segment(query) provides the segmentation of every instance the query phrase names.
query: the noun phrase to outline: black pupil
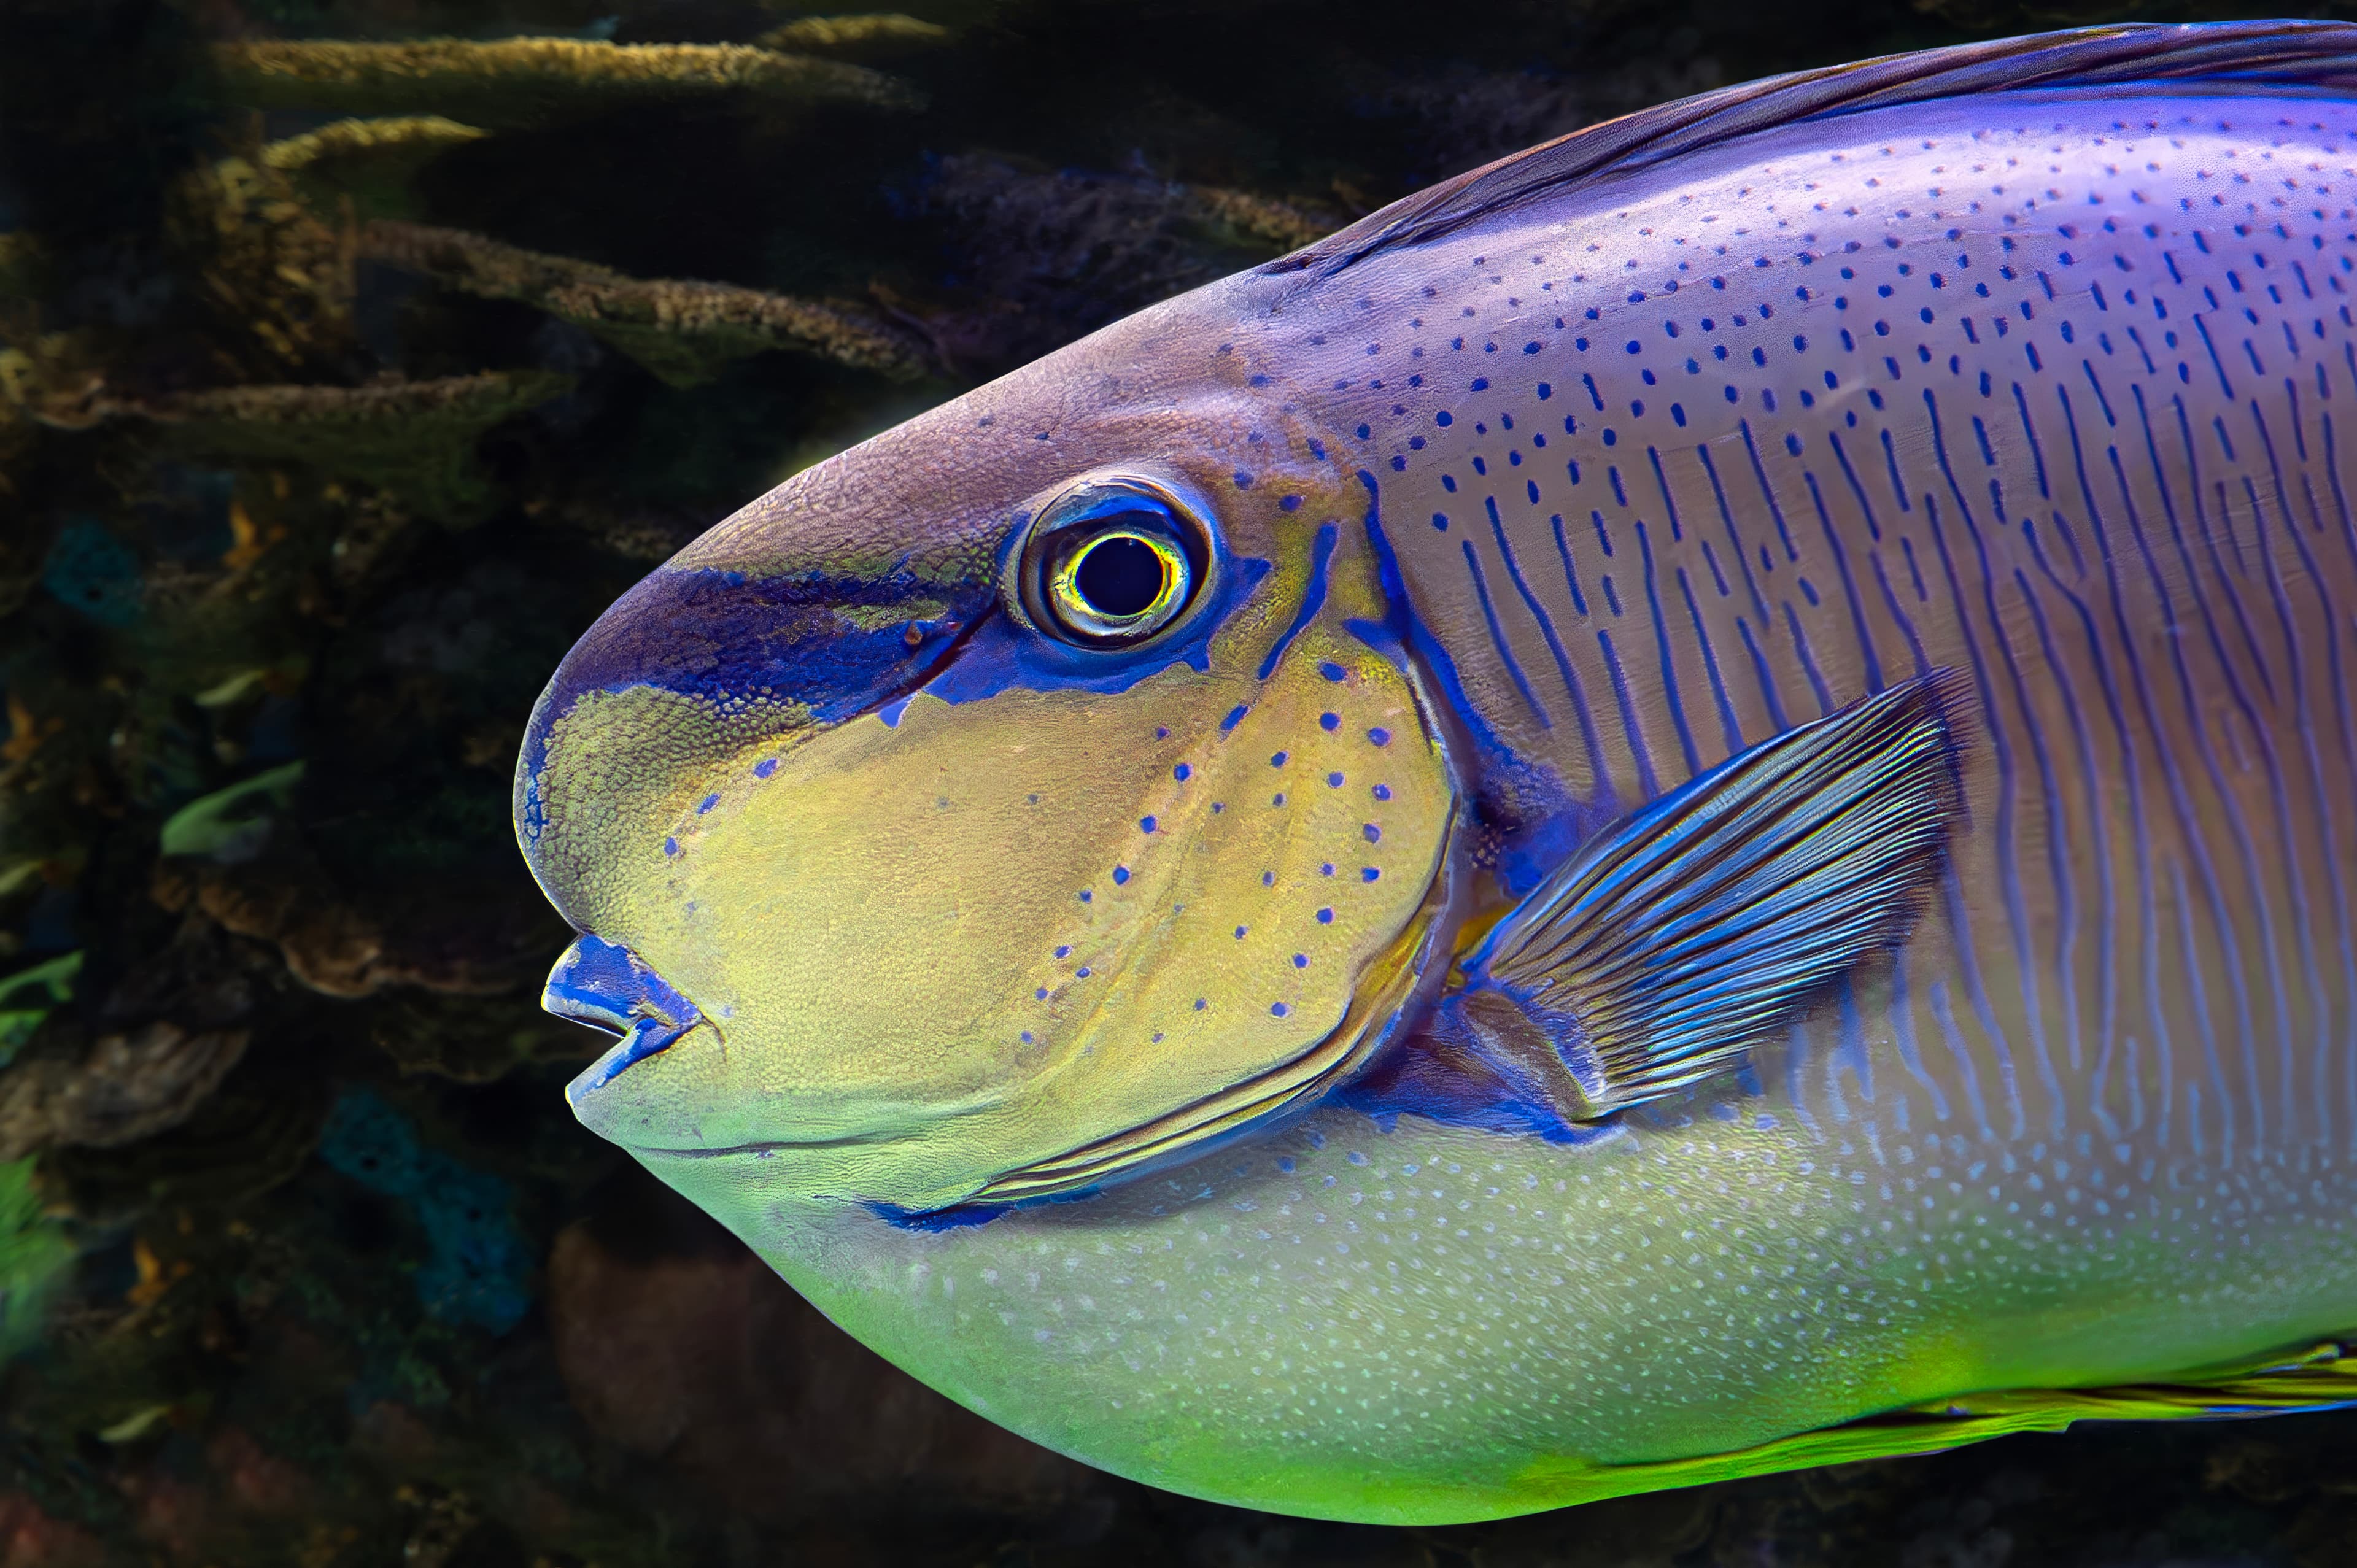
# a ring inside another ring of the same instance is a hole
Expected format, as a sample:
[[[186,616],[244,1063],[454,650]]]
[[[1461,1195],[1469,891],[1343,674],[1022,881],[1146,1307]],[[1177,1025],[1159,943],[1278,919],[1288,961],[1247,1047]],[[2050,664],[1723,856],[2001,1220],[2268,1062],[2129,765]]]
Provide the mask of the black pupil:
[[[1095,613],[1111,618],[1137,616],[1153,605],[1164,589],[1165,570],[1160,554],[1148,543],[1132,537],[1114,537],[1092,545],[1081,561],[1074,581],[1080,595]]]

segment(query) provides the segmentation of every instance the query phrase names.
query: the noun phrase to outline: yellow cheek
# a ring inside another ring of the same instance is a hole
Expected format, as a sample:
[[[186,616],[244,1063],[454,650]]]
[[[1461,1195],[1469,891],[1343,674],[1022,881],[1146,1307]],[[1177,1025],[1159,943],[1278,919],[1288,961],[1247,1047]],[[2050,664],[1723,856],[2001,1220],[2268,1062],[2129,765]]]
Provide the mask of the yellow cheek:
[[[651,821],[614,868],[601,935],[634,948],[714,1020],[716,1028],[634,1068],[612,1087],[659,1098],[677,1144],[856,1139],[853,1147],[807,1160],[811,1179],[890,1201],[982,1185],[1224,1093],[1304,1056],[1341,1026],[1370,968],[1415,920],[1440,863],[1452,796],[1441,761],[1398,671],[1320,623],[1304,629],[1265,682],[1172,668],[1121,693],[1012,691],[955,706],[920,693],[890,726],[871,714],[775,756],[752,745],[710,771],[705,792]]]

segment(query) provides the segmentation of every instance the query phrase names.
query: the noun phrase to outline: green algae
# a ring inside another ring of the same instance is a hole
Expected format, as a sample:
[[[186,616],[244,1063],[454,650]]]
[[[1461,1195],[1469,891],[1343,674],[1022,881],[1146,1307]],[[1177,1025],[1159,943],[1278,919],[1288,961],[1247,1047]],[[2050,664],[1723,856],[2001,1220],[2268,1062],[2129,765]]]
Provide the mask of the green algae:
[[[76,950],[0,979],[0,1068],[5,1068],[57,1006],[72,1000],[74,982],[83,965],[83,953]]]
[[[0,1363],[20,1353],[38,1338],[48,1305],[62,1284],[76,1252],[69,1238],[45,1213],[35,1178],[35,1159],[27,1157],[0,1165]]]
[[[164,822],[158,834],[158,847],[163,855],[242,859],[254,854],[271,812],[286,809],[307,768],[300,759],[266,771],[189,802]]]

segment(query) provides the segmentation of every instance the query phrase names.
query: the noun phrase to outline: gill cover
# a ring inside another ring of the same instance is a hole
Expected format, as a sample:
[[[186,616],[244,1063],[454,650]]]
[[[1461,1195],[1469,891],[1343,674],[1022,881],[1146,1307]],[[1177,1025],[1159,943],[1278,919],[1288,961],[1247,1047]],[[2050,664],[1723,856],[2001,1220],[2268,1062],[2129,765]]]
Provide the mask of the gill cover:
[[[533,719],[518,778],[518,831],[544,888],[576,924],[662,982],[661,1048],[613,1053],[571,1091],[583,1122],[650,1161],[743,1159],[770,1190],[917,1212],[1085,1188],[1304,1101],[1354,1067],[1397,1020],[1437,930],[1455,791],[1387,620],[1380,574],[1344,483],[1308,434],[1273,425],[1265,401],[1240,395],[1244,367],[1211,360],[1179,393],[1094,369],[1151,358],[1107,338],[1156,326],[1152,312],[800,476],[685,552],[615,607],[565,661]],[[1083,558],[1100,533],[1148,578],[1092,571]],[[630,1015],[609,998],[574,1015]]]

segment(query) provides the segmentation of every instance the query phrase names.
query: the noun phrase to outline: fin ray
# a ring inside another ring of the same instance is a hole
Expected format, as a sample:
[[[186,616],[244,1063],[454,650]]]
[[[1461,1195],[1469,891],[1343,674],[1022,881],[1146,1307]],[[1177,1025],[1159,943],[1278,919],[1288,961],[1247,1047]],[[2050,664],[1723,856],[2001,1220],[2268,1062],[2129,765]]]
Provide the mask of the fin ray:
[[[1567,1058],[1587,1058],[1594,1090],[1578,1114],[1591,1118],[1668,1092],[1719,1069],[1777,1029],[1858,960],[1902,940],[1942,865],[1959,802],[1952,725],[1954,677],[1941,671],[1865,698],[1826,717],[1785,732],[1649,803],[1591,842],[1492,929],[1467,966],[1468,990],[1496,989],[1552,1026]]]
[[[2080,1388],[2033,1388],[1964,1394],[1915,1404],[1830,1427],[1806,1431],[1730,1453],[1617,1466],[1568,1456],[1535,1462],[1517,1479],[1561,1506],[1665,1487],[1689,1486],[1826,1465],[1935,1452],[2018,1433],[2060,1432],[2081,1421],[2234,1419],[2357,1405],[2357,1354],[2344,1339],[2227,1366],[2191,1369],[2144,1383]]]

